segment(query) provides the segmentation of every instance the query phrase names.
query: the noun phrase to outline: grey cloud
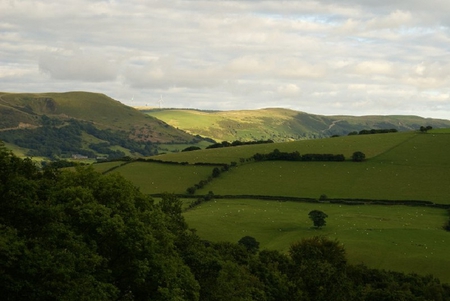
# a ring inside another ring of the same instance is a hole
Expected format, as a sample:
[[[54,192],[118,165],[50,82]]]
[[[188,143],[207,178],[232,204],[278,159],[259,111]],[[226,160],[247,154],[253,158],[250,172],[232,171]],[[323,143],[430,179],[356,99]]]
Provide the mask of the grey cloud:
[[[450,118],[449,103],[450,86],[448,45],[450,41],[450,2],[446,0],[420,0],[362,1],[358,0],[276,1],[165,1],[161,0],[99,1],[87,1],[24,0],[20,1],[0,1],[0,74],[4,88],[15,87],[22,89],[95,90],[123,100],[128,104],[132,94],[145,103],[166,93],[177,104],[207,109],[222,108],[257,108],[263,106],[281,106],[318,113],[389,113],[393,111],[418,112],[429,112]]]
[[[71,80],[91,82],[113,81],[117,76],[117,67],[115,63],[110,61],[99,55],[90,55],[82,53],[71,53],[65,54],[57,51],[41,54],[39,61],[39,69],[48,74],[54,79],[61,80]]]

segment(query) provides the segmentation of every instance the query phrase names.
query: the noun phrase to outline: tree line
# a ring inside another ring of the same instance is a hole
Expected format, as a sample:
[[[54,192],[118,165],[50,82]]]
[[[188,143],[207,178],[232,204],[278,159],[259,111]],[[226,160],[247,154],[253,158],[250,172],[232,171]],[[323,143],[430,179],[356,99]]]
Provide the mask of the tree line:
[[[237,140],[232,142],[224,141],[220,143],[215,143],[206,147],[206,149],[220,148],[227,147],[231,147],[245,145],[265,144],[270,143],[274,143],[274,141],[270,139],[266,140],[250,141],[239,141]]]
[[[272,161],[276,160],[287,161],[345,161],[344,155],[340,154],[335,155],[333,154],[308,154],[300,155],[299,151],[289,152],[282,152],[276,148],[275,150],[269,153],[265,154],[258,153],[254,154],[251,158],[256,161],[266,161],[264,160]]]
[[[361,265],[352,265],[347,262],[344,247],[337,241],[321,237],[307,238],[292,244],[287,253],[269,250],[259,250],[259,244],[252,239],[243,237],[238,243],[204,241],[187,224],[182,215],[181,201],[173,195],[165,195],[157,204],[118,174],[101,175],[89,167],[78,167],[73,171],[50,168],[38,169],[30,159],[20,159],[0,145],[0,288],[3,300],[212,300],[260,300],[265,301],[292,300],[449,300],[450,287],[434,277],[377,270]]]
[[[360,132],[354,131],[351,132],[347,135],[361,135],[376,134],[389,133],[393,133],[398,132],[398,130],[394,128],[390,128],[392,129],[368,129],[370,130],[365,129],[358,131]]]
[[[44,115],[40,118],[42,126],[34,129],[19,129],[0,132],[0,139],[4,141],[12,143],[24,148],[30,149],[27,154],[29,156],[41,156],[53,159],[68,158],[74,154],[78,154],[94,158],[100,153],[108,156],[109,159],[119,158],[125,156],[125,153],[119,150],[110,149],[113,146],[119,146],[128,149],[132,152],[138,153],[144,156],[149,156],[157,154],[157,146],[150,142],[140,142],[129,139],[127,133],[123,131],[114,131],[97,129],[93,124],[73,119],[64,121]],[[91,143],[88,148],[84,147],[81,138],[83,132],[93,136],[105,142]]]

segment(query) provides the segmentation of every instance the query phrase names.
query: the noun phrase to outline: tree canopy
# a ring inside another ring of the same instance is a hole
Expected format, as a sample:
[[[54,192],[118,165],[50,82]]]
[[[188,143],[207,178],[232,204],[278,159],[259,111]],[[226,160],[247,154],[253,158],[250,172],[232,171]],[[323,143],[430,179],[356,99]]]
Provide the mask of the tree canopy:
[[[87,167],[79,167],[62,171],[50,166],[40,171],[30,159],[20,159],[5,149],[0,141],[0,288],[3,300],[212,300],[262,300],[266,301],[285,300],[421,300],[450,300],[450,287],[431,276],[408,275],[349,265],[346,260],[345,251],[341,244],[323,237],[313,237],[294,243],[287,254],[271,250],[258,250],[259,244],[253,237],[243,237],[239,243],[204,241],[189,229],[181,213],[181,201],[173,195],[165,195],[157,204],[118,174],[102,175]]]

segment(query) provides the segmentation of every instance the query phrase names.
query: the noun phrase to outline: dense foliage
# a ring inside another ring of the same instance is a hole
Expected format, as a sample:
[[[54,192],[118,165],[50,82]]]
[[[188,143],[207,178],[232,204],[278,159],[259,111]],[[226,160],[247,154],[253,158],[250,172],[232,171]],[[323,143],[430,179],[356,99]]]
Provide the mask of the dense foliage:
[[[349,133],[348,135],[360,135],[375,134],[392,133],[398,132],[398,130],[394,128],[390,129],[378,129],[362,130],[358,132],[354,131]]]
[[[298,151],[290,152],[292,153],[286,152],[282,152],[277,149],[267,154],[256,153],[251,157],[256,161],[266,161],[264,160],[273,161],[277,160],[286,161],[345,161],[344,155],[340,154],[335,155],[333,154],[307,154],[301,155]]]
[[[250,237],[242,237],[239,244],[226,242],[214,243],[202,241],[187,225],[181,213],[181,202],[172,195],[167,195],[157,204],[117,174],[103,176],[89,168],[78,167],[73,171],[61,171],[51,168],[39,170],[30,159],[21,160],[0,146],[0,288],[3,300],[298,300],[449,300],[450,287],[429,276],[408,275],[371,269],[364,266],[353,266],[346,263],[345,251],[340,243],[321,237],[308,238],[293,244],[288,254],[266,250],[258,251],[258,243]]]
[[[156,154],[156,146],[149,142],[140,142],[129,139],[127,134],[124,132],[97,129],[93,124],[72,119],[65,122],[42,115],[42,126],[34,129],[19,129],[4,131],[0,132],[0,139],[17,145],[21,147],[30,149],[28,156],[41,156],[55,159],[63,157],[70,157],[75,154],[96,158],[97,154],[107,155],[109,159],[122,157],[126,154],[121,151],[113,149],[112,146],[119,146],[141,155],[148,156]],[[82,134],[85,133],[105,142],[91,143],[88,148],[84,147],[82,141]]]
[[[207,149],[220,148],[227,147],[231,147],[245,145],[265,144],[268,143],[274,143],[274,141],[269,139],[269,140],[248,141],[241,141],[237,140],[232,142],[224,141],[220,143],[215,143],[205,148]]]

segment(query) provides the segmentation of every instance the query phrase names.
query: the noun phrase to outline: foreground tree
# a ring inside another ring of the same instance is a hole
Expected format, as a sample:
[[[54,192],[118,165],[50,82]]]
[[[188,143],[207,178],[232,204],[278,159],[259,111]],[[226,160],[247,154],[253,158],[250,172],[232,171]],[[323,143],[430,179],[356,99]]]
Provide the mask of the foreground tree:
[[[183,221],[169,212],[176,213],[178,204],[172,200],[162,201],[162,205],[156,207],[150,198],[140,193],[138,189],[118,175],[102,176],[91,169],[79,168],[74,172],[60,172],[56,170],[39,171],[30,160],[22,160],[0,148],[0,177],[2,181],[0,187],[0,289],[5,300],[151,300],[199,300],[199,286],[190,269],[184,262],[176,248],[176,244],[184,227]]]
[[[326,218],[329,216],[323,212],[319,210],[314,210],[308,213],[309,217],[313,222],[315,228],[316,226],[317,230],[326,225],[325,217]]]
[[[254,254],[255,254],[258,252],[260,243],[253,237],[249,236],[243,236],[238,242],[238,244],[242,245],[250,252]]]
[[[349,289],[349,284],[346,277],[346,258],[345,251],[342,245],[335,241],[330,240],[324,237],[316,237],[306,238],[290,246],[289,253],[293,261],[292,279],[296,281],[295,285],[309,296],[305,300],[354,300]]]
[[[203,241],[190,230],[182,215],[181,201],[172,195],[167,195],[157,204],[117,174],[104,176],[88,168],[78,168],[70,172],[61,172],[52,168],[42,171],[36,168],[31,160],[17,158],[3,148],[0,142],[0,288],[2,300],[199,300],[206,301],[229,300],[301,301],[320,300],[450,300],[450,286],[441,283],[435,277],[413,275],[370,269],[364,266],[351,266],[346,263],[345,252],[341,244],[322,237],[309,238],[293,244],[288,255],[277,251],[252,252],[241,243]],[[254,244],[254,239],[246,239]]]

